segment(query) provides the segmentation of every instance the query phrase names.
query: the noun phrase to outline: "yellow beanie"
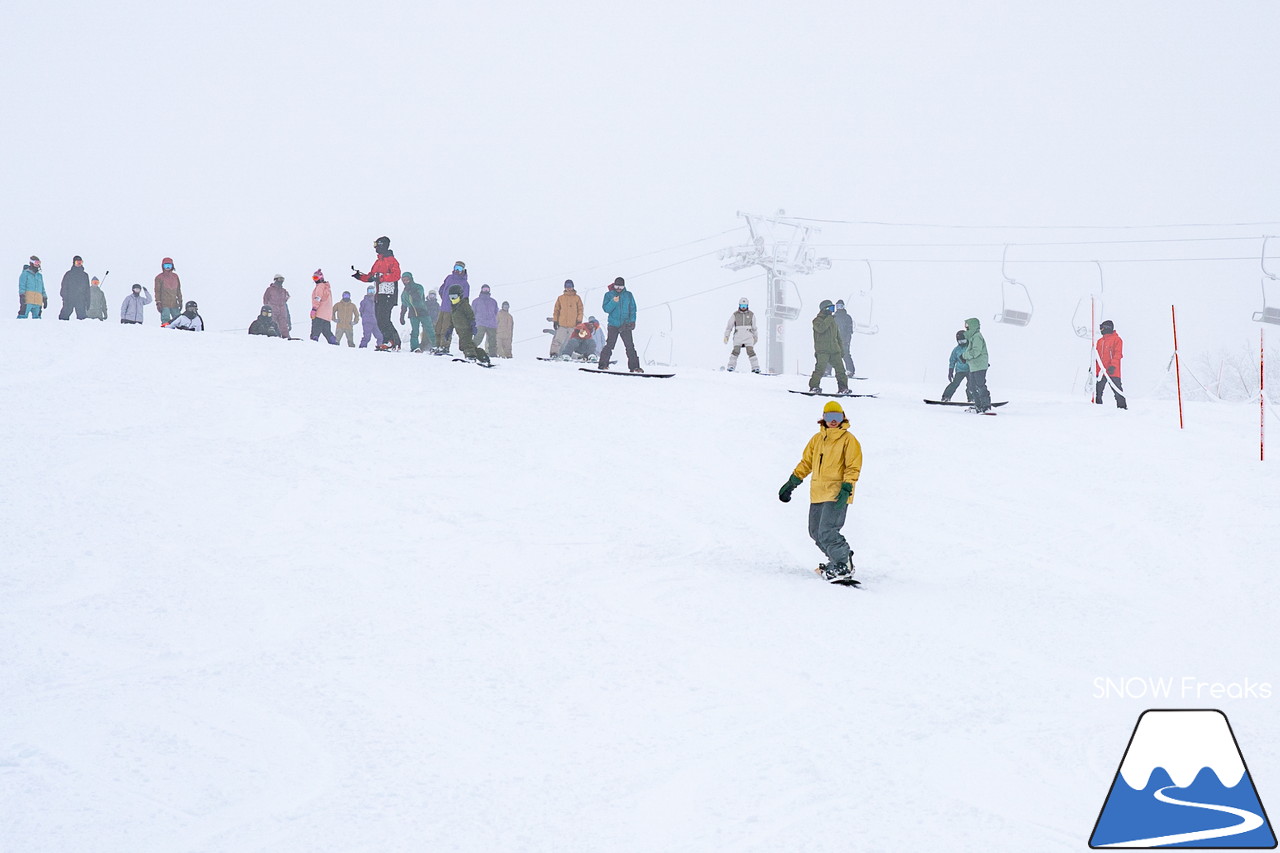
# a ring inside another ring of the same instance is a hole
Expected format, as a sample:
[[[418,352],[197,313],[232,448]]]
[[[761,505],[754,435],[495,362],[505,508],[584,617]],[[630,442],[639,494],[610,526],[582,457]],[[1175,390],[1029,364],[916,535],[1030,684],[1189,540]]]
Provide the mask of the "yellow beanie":
[[[824,414],[832,412],[838,412],[843,413],[843,409],[838,402],[833,400],[825,404],[823,411]]]

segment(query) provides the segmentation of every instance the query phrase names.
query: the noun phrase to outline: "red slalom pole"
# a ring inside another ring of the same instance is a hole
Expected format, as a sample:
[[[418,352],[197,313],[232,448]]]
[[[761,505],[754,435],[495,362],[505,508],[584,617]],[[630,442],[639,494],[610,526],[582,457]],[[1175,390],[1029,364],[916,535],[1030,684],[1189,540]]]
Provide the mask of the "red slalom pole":
[[[1184,429],[1183,408],[1180,377],[1180,363],[1178,351],[1176,324],[1176,307],[1171,305],[1171,313],[1173,329],[1175,374],[1176,378],[1180,429]]]

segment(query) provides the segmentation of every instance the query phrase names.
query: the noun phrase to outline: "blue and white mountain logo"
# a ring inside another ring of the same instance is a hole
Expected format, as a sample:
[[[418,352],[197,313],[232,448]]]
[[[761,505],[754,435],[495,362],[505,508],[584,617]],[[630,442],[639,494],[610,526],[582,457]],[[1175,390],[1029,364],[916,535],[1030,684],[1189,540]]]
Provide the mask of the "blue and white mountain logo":
[[[1219,710],[1147,710],[1139,718],[1090,839],[1090,848],[1153,849],[1157,848],[1274,849],[1278,844],[1226,716]]]

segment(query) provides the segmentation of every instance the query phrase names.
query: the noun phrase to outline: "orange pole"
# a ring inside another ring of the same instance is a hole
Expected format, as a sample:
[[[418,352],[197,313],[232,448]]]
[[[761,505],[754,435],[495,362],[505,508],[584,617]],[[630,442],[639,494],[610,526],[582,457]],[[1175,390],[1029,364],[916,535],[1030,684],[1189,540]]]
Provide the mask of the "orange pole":
[[[1174,354],[1175,372],[1177,388],[1179,415],[1179,421],[1180,429],[1184,429],[1183,407],[1180,377],[1180,363],[1178,351],[1176,324],[1176,307],[1171,305],[1171,313],[1173,329],[1173,335],[1175,351]]]

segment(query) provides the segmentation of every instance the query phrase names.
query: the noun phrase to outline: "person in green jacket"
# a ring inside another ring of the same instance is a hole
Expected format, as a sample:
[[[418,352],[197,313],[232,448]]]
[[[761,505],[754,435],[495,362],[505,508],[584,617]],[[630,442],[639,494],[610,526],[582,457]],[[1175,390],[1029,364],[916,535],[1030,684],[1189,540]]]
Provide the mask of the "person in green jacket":
[[[449,297],[453,329],[457,332],[459,346],[466,359],[488,364],[490,360],[486,352],[475,345],[474,340],[475,319],[474,312],[467,298],[463,294],[461,285],[455,284],[449,287]]]
[[[975,408],[980,413],[984,413],[991,408],[991,396],[986,384],[986,375],[989,364],[988,350],[983,336],[980,331],[980,321],[974,316],[965,321],[966,346],[961,358],[968,367],[968,390]]]
[[[835,304],[829,300],[822,300],[818,314],[812,321],[815,353],[815,369],[809,380],[809,391],[814,392],[821,392],[821,379],[829,367],[834,370],[838,385],[837,393],[848,393],[848,379],[843,360],[843,349],[835,316]]]
[[[411,323],[410,340],[412,352],[422,352],[430,346],[434,346],[434,331],[429,321],[424,287],[415,281],[412,273],[404,272],[401,277],[403,285],[401,309],[399,323],[404,326],[406,313]]]
[[[101,280],[96,276],[91,279],[91,285],[89,299],[89,305],[87,317],[91,319],[98,319],[101,321],[108,319],[108,308],[105,296],[101,289]]]

